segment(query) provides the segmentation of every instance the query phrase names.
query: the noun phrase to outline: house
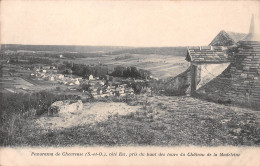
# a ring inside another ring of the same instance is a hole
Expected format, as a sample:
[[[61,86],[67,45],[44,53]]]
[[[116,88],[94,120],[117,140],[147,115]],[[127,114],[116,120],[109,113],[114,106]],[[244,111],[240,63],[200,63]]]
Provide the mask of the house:
[[[188,47],[186,58],[187,61],[191,63],[191,81],[190,86],[191,90],[191,94],[192,96],[193,92],[197,90],[199,82],[203,82],[205,85],[205,81],[202,81],[204,77],[201,77],[203,72],[204,72],[204,76],[208,74],[212,76],[210,79],[214,78],[216,75],[211,73],[208,69],[214,68],[214,69],[218,68],[219,72],[217,73],[219,74],[227,68],[230,62],[228,58],[227,49],[226,47],[218,46],[206,46],[202,47],[198,46],[199,47]],[[206,80],[209,81],[209,79]]]
[[[245,37],[241,39],[237,42],[235,47],[228,48],[230,62],[231,62],[227,69],[226,69],[218,76],[196,91],[196,94],[203,98],[205,98],[222,103],[233,103],[255,108],[260,108],[260,45],[260,35],[256,33],[254,26],[254,16],[252,16],[249,32]]]
[[[89,80],[93,80],[94,78],[92,74],[90,75],[89,76]]]
[[[49,79],[50,81],[54,81],[54,79],[55,81],[54,76],[50,76]]]
[[[64,80],[62,79],[64,79],[64,75],[60,74],[58,75],[58,79]]]
[[[43,77],[44,75],[44,74],[36,72],[36,77]]]
[[[43,66],[42,69],[48,70],[52,67],[49,66]]]
[[[104,85],[106,83],[104,81],[100,81],[98,82],[100,85]]]
[[[75,85],[80,85],[80,83],[78,79],[75,81]]]
[[[200,61],[200,65],[197,65],[198,70],[195,90],[203,86],[209,82],[217,76],[228,67],[228,52],[231,47],[237,46],[237,42],[247,35],[243,33],[238,33],[222,30],[217,35],[210,43],[208,46],[198,47],[187,47],[187,54],[191,54],[190,56],[186,55],[186,60],[194,64],[199,64]],[[191,77],[193,69],[191,65],[187,70],[172,78],[166,81],[165,87],[172,89],[176,89],[180,94],[191,94]],[[212,51],[217,49],[223,49],[219,52],[225,52],[225,57],[222,56],[222,60],[218,51]],[[204,62],[204,57],[207,57]],[[154,78],[151,75],[150,78]],[[194,57],[194,59],[190,58]],[[227,59],[227,63],[225,62]]]
[[[236,45],[238,41],[239,41],[245,37],[247,35],[244,33],[238,33],[229,31],[221,30],[218,34],[211,42],[209,45],[212,46],[229,46]]]
[[[49,71],[53,74],[57,74],[58,72],[58,70],[57,69],[53,69]]]
[[[56,67],[54,66],[50,66],[50,69],[56,69]]]

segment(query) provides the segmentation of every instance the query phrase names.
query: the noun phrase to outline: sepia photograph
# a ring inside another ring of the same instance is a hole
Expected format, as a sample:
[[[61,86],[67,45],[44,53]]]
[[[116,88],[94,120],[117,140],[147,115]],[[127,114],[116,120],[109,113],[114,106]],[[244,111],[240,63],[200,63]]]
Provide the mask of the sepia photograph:
[[[158,164],[159,159],[167,165],[178,156],[177,165],[184,165],[198,157],[214,156],[221,161],[223,157],[227,165],[259,165],[260,140],[260,1],[113,1],[97,1],[15,0],[11,1],[1,0],[0,19],[0,165],[32,165],[47,158],[42,165],[62,165],[60,160],[50,160],[50,156],[58,156],[75,161],[81,156],[81,160],[88,161],[93,160],[93,165],[133,165],[136,156],[137,165],[145,165],[149,163],[149,157],[156,161],[150,165]],[[13,151],[17,157],[17,161],[5,156]],[[209,148],[210,154],[202,150],[191,149]],[[119,159],[125,162],[126,155],[132,161],[119,163]],[[87,152],[86,148],[99,149],[94,152]],[[103,163],[95,161],[95,157],[107,161]],[[242,162],[243,153],[247,157],[246,162]],[[82,150],[62,150],[61,149],[78,148]],[[215,159],[215,165],[223,165]],[[185,161],[178,159],[185,155]],[[114,154],[109,148],[118,151]],[[21,164],[22,158],[27,161]]]

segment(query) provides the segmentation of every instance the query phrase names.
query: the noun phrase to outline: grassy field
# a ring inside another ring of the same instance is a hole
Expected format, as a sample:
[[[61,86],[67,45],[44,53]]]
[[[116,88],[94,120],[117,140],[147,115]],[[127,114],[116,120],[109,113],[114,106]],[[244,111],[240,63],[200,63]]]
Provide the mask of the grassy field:
[[[9,139],[6,145],[19,146],[65,146],[80,145],[84,146],[97,145],[112,146],[116,145],[123,146],[135,145],[133,146],[148,145],[172,146],[181,145],[191,145],[214,146],[226,145],[243,146],[260,146],[260,112],[231,106],[226,106],[199,100],[189,97],[171,97],[159,96],[149,97],[139,96],[137,100],[128,102],[128,106],[121,104],[116,104],[117,113],[104,113],[111,103],[92,103],[94,110],[102,110],[93,115],[93,111],[90,107],[86,109],[82,120],[88,118],[92,119],[104,114],[108,116],[98,121],[95,120],[90,123],[80,124],[75,126],[65,125],[61,128],[52,128],[40,127],[37,123],[40,117],[34,118],[30,118],[24,119],[17,116],[12,122],[15,127],[18,123],[19,127],[12,129],[12,135]],[[132,110],[126,114],[119,111],[128,108]],[[81,122],[80,117],[77,117],[77,121]],[[51,120],[49,125],[54,125]],[[75,115],[71,115],[73,119]]]
[[[119,55],[112,55],[99,57],[91,58],[93,57],[85,58],[81,58],[73,60],[76,63],[81,63],[89,65],[94,64],[100,64],[98,63],[106,64],[111,67],[119,65],[124,66],[134,66],[138,68],[147,70],[151,72],[153,76],[158,78],[161,79],[165,79],[168,77],[173,77],[181,73],[187,69],[189,65],[189,63],[185,60],[185,56],[162,55],[153,54],[123,54]]]

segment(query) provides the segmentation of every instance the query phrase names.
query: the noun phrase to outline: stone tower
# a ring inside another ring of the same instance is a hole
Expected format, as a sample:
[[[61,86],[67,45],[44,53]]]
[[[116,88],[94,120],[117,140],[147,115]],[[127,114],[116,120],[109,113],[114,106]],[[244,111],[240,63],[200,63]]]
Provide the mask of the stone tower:
[[[259,34],[256,34],[254,26],[254,16],[252,16],[251,23],[248,34],[241,40],[238,43],[237,53],[235,53],[233,62],[231,64],[231,79],[232,90],[230,90],[228,94],[228,98],[229,98],[235,102],[246,104],[256,107],[260,106],[260,39]]]

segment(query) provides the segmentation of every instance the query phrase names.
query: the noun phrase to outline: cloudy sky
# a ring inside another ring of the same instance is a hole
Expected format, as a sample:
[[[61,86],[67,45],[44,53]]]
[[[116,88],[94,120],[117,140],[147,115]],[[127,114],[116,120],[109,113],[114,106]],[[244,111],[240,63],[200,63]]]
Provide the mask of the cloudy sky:
[[[198,2],[192,1],[136,1],[132,2],[126,1],[121,2],[117,1],[100,1],[96,2],[90,1],[39,1],[29,1],[22,0],[18,1],[1,1],[1,43],[10,44],[18,44],[71,45],[106,45],[129,46],[175,46],[208,45],[221,29],[229,31],[247,33],[249,28],[251,16],[254,13],[256,25],[256,29],[259,29],[260,7],[260,1],[202,1]]]

